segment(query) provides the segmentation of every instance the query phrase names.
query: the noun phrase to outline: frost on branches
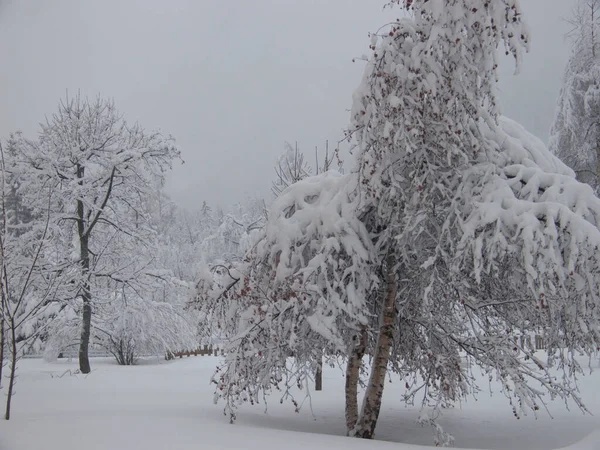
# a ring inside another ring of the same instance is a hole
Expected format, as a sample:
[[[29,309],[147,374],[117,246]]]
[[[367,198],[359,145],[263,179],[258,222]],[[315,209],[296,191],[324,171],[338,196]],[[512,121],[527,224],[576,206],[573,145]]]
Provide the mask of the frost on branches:
[[[45,208],[37,209],[25,208],[17,191],[17,184],[14,176],[15,170],[14,149],[10,143],[7,153],[0,142],[0,390],[3,386],[6,379],[6,405],[4,417],[8,421],[11,416],[11,406],[16,384],[18,362],[29,350],[38,350],[47,334],[49,325],[57,312],[59,300],[65,295],[65,286],[69,286],[72,279],[68,270],[55,259],[55,250],[60,233],[50,220],[49,208],[54,191],[52,186],[38,186],[38,196],[46,202]],[[6,363],[7,373],[2,373]]]
[[[163,357],[180,350],[197,348],[197,332],[193,317],[183,307],[182,299],[173,298],[163,299],[161,295],[165,292],[174,297],[178,291],[173,285],[179,282],[176,278],[156,273],[165,280],[147,280],[137,285],[112,285],[110,290],[113,294],[106,294],[105,301],[96,303],[90,326],[90,344],[95,348],[100,348],[114,356],[117,363],[121,365],[135,365],[140,357]],[[54,320],[49,328],[49,336],[44,348],[44,355],[47,360],[53,360],[61,353],[71,354],[77,345],[81,327],[80,316],[83,303],[78,299],[64,306],[59,316]],[[154,286],[155,294],[151,292]]]
[[[113,295],[115,286],[137,284],[137,275],[143,275],[149,260],[139,257],[153,240],[145,199],[153,193],[155,179],[161,179],[179,153],[173,139],[158,132],[146,132],[139,124],[129,125],[111,101],[98,98],[93,102],[78,95],[60,102],[57,112],[43,123],[37,140],[30,140],[18,135],[14,139],[18,179],[22,188],[20,193],[30,206],[39,207],[38,187],[48,185],[54,189],[50,210],[50,221],[63,231],[62,253],[56,257],[79,274],[73,277],[73,299],[81,315],[79,362],[81,373],[89,373],[91,369],[88,355],[92,319],[96,306]]]
[[[578,179],[589,184],[597,190],[600,184],[600,47],[597,41],[600,30],[600,0],[577,0],[570,22],[574,28],[571,34],[571,55],[565,69],[563,84],[559,95],[555,118],[550,132],[549,149],[560,158],[576,172]]]
[[[195,318],[183,308],[191,293],[193,284],[190,273],[193,269],[192,259],[196,256],[187,252],[193,248],[187,236],[183,237],[177,221],[177,211],[159,189],[152,195],[148,195],[138,211],[140,216],[146,216],[143,222],[145,230],[138,229],[137,240],[125,235],[112,235],[110,241],[105,242],[104,254],[111,258],[96,259],[96,274],[95,292],[101,295],[101,301],[94,302],[94,311],[90,324],[90,347],[113,355],[119,365],[134,365],[140,357],[156,356],[161,358],[173,352],[197,348]],[[61,353],[72,354],[79,344],[81,329],[82,299],[75,297],[66,304],[48,329],[48,337],[45,343],[45,357],[51,360]]]
[[[279,157],[275,167],[277,178],[273,181],[271,191],[277,197],[288,187],[292,184],[305,178],[312,174],[312,169],[308,163],[304,159],[304,155],[299,151],[297,142],[295,148],[286,142],[285,145],[285,152]]]
[[[235,404],[241,402],[259,402],[266,391],[279,390],[283,399],[289,397],[299,407],[289,390],[294,385],[308,386],[308,380],[321,360],[323,349],[328,355],[346,354],[348,340],[369,320],[364,312],[370,273],[371,244],[367,230],[355,214],[358,200],[353,177],[327,172],[318,176],[306,178],[283,191],[271,207],[269,219],[257,243],[248,254],[245,261],[234,269],[221,267],[216,277],[207,277],[200,294],[208,311],[221,311],[206,322],[218,321],[218,326],[229,338],[227,359],[215,378],[219,395],[226,399],[228,413],[235,418]]]
[[[248,251],[256,237],[257,231],[264,225],[265,217],[265,209],[264,202],[256,198],[249,198],[243,206],[239,204],[229,212],[220,216],[218,226],[201,242],[200,250],[204,261],[212,261],[220,263],[226,263],[242,259],[243,255]]]
[[[208,280],[200,294],[206,305],[220,306],[219,322],[230,342],[228,356],[216,375],[217,397],[226,400],[226,410],[234,419],[237,402],[257,402],[264,394],[281,388],[284,400],[292,383],[306,385],[320,351],[346,359],[346,420],[349,435],[373,438],[388,369],[402,377],[406,385],[405,402],[422,404],[421,422],[433,425],[437,444],[447,444],[452,440],[433,420],[442,408],[478,389],[468,368],[477,366],[499,380],[516,417],[539,410],[550,398],[572,399],[585,410],[576,392],[575,379],[582,370],[573,357],[575,353],[593,354],[599,344],[598,323],[600,203],[589,186],[576,181],[573,172],[547,151],[543,144],[517,124],[499,115],[496,94],[496,49],[500,47],[514,56],[518,67],[529,37],[516,0],[416,0],[402,3],[412,14],[372,36],[371,52],[362,84],[355,94],[348,137],[357,143],[357,169],[347,176],[321,175],[291,185],[272,206],[263,235],[241,264],[220,285]],[[531,333],[543,334],[548,343],[548,359],[537,358],[529,341],[516,338]],[[356,395],[361,367],[368,375],[361,408]],[[364,354],[370,355],[370,365],[361,365]],[[557,368],[565,375],[554,379]]]

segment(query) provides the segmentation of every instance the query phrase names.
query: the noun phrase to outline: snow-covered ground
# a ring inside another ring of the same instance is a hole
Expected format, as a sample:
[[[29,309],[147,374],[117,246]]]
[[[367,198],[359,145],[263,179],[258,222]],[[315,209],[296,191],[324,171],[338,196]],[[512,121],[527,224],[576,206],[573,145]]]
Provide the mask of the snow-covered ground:
[[[402,391],[400,381],[386,385],[385,399],[377,431],[377,443],[344,437],[343,398],[343,376],[340,370],[327,368],[324,375],[324,391],[311,393],[312,410],[307,402],[298,415],[290,403],[279,404],[278,398],[271,397],[266,415],[262,405],[240,409],[236,425],[230,425],[222,413],[222,406],[213,404],[213,388],[208,381],[218,360],[214,357],[192,357],[170,362],[147,361],[134,367],[117,367],[109,359],[93,359],[93,372],[87,376],[64,374],[76,368],[75,362],[61,361],[52,364],[37,360],[23,360],[20,365],[12,420],[0,422],[0,450],[135,450],[240,449],[333,450],[376,449],[417,450],[433,443],[431,429],[416,424],[417,413],[415,409],[404,407],[398,400]],[[491,398],[485,394],[445,413],[440,423],[456,437],[455,446],[465,448],[521,450],[546,450],[572,446],[573,450],[600,450],[600,370],[581,380],[582,395],[595,416],[583,415],[578,411],[567,412],[561,403],[551,405],[554,420],[543,413],[536,419],[531,416],[515,419],[501,394]]]

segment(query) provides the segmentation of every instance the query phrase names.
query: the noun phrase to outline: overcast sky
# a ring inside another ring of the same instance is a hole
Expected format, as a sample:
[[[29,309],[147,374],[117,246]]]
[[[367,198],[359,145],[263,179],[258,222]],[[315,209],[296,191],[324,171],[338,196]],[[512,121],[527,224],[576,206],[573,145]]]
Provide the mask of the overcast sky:
[[[169,178],[168,190],[175,200],[188,207],[197,207],[204,200],[227,207],[249,195],[268,196],[274,161],[282,151],[284,141],[297,142],[302,149],[312,154],[315,145],[323,149],[325,141],[338,142],[348,122],[352,93],[361,79],[363,65],[351,59],[368,51],[367,34],[394,17],[388,8],[383,12],[380,0],[0,0],[0,138],[17,129],[33,136],[45,115],[53,112],[59,99],[68,92],[112,97],[128,119],[175,136],[186,164],[176,166]],[[563,37],[567,30],[564,21],[574,0],[520,0],[532,33],[532,47],[519,76],[513,76],[513,62],[503,58],[501,69],[501,100],[505,114],[515,119],[545,141],[551,123],[568,49]]]

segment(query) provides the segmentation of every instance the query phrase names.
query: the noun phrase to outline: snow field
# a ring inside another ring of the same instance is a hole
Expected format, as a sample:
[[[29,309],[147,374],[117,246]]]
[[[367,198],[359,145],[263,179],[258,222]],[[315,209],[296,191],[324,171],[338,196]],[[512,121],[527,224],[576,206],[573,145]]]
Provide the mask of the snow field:
[[[77,368],[75,360],[47,363],[38,359],[23,360],[20,364],[12,420],[0,422],[0,450],[127,450],[246,449],[317,449],[340,450],[368,449],[423,450],[434,442],[431,429],[416,424],[418,408],[405,407],[399,400],[403,390],[402,382],[392,379],[386,387],[377,433],[377,442],[345,438],[343,400],[344,376],[339,369],[325,368],[323,392],[312,392],[298,415],[290,403],[281,404],[275,394],[270,397],[266,415],[263,404],[240,408],[235,426],[222,413],[222,406],[213,404],[213,386],[208,382],[218,360],[213,357],[190,357],[169,362],[149,360],[137,366],[117,366],[109,359],[95,358],[92,362],[93,372],[87,376],[69,374]],[[554,420],[542,411],[536,420],[532,415],[516,420],[502,394],[482,392],[476,401],[472,399],[446,412],[438,422],[455,436],[455,447],[498,450],[549,450],[567,447],[571,450],[600,450],[600,417],[565,410],[563,403],[550,404]],[[581,379],[582,395],[592,413],[600,414],[599,371]]]

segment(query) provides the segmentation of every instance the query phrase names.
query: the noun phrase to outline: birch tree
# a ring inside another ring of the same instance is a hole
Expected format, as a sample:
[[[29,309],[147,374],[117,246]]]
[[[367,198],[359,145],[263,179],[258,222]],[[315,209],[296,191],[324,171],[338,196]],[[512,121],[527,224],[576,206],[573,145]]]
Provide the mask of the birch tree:
[[[88,356],[94,300],[99,297],[105,277],[121,283],[131,281],[120,272],[135,273],[131,266],[135,258],[126,266],[112,266],[110,255],[115,249],[111,246],[116,237],[142,243],[146,220],[142,208],[143,199],[152,189],[152,177],[161,177],[179,154],[172,138],[163,136],[160,132],[147,132],[138,124],[129,125],[116,109],[112,101],[99,98],[91,101],[78,95],[61,101],[57,111],[42,126],[37,140],[20,139],[17,143],[21,160],[20,176],[34,187],[33,179],[52,185],[55,191],[51,219],[72,233],[73,251],[72,259],[78,268],[80,275],[76,282],[81,322],[79,353],[79,365],[82,373],[89,373],[91,369]],[[36,192],[29,192],[29,201],[36,202]]]
[[[239,402],[258,403],[264,394],[281,389],[283,399],[292,398],[290,385],[304,386],[316,363],[316,347],[346,358],[346,415],[348,435],[373,439],[389,369],[405,380],[405,402],[419,402],[423,409],[420,420],[433,426],[437,444],[448,444],[452,439],[433,420],[442,408],[479,389],[461,362],[461,355],[497,380],[516,417],[539,410],[550,398],[571,399],[585,411],[574,380],[583,371],[573,354],[593,355],[600,341],[598,309],[600,230],[600,201],[589,186],[576,181],[574,172],[549,153],[544,144],[515,123],[500,116],[496,93],[498,48],[514,56],[518,68],[530,38],[516,0],[416,0],[395,2],[409,11],[408,15],[373,35],[363,81],[355,94],[348,137],[357,144],[357,168],[350,174],[332,179],[328,173],[291,185],[272,205],[266,227],[244,262],[201,284],[201,297],[211,299],[230,341],[227,357],[215,376],[218,398],[222,398],[232,421]],[[514,337],[533,331],[543,333],[548,341],[548,360],[537,358],[530,343],[519,344]],[[365,353],[372,357],[361,407],[356,395],[360,370]],[[562,370],[558,381],[551,370]]]
[[[377,299],[380,326],[374,338],[373,363],[363,404],[351,433],[361,437],[372,437],[379,413],[387,368],[390,362],[410,361],[417,357],[419,364],[413,371],[422,370],[427,379],[443,379],[439,388],[442,398],[456,399],[464,385],[459,372],[447,370],[458,365],[458,348],[440,343],[439,349],[452,349],[442,356],[432,340],[428,316],[435,325],[439,312],[449,313],[453,307],[452,302],[446,303],[447,309],[430,304],[431,290],[455,292],[453,276],[448,270],[457,250],[452,245],[460,235],[461,217],[454,217],[456,195],[465,171],[477,163],[478,154],[486,148],[479,122],[494,124],[498,111],[495,94],[496,72],[496,50],[500,44],[520,62],[521,53],[527,44],[527,33],[522,24],[517,2],[500,0],[489,2],[473,0],[400,2],[411,10],[412,18],[402,19],[380,34],[371,34],[372,55],[367,64],[363,82],[355,94],[350,131],[359,146],[358,175],[365,203],[374,209],[372,228],[378,233],[375,241],[377,260],[381,262],[381,292]],[[406,349],[394,345],[395,329],[403,329],[407,321],[423,317],[423,322],[416,321]],[[432,374],[441,367],[447,373]],[[441,366],[436,363],[438,358],[446,363]]]

